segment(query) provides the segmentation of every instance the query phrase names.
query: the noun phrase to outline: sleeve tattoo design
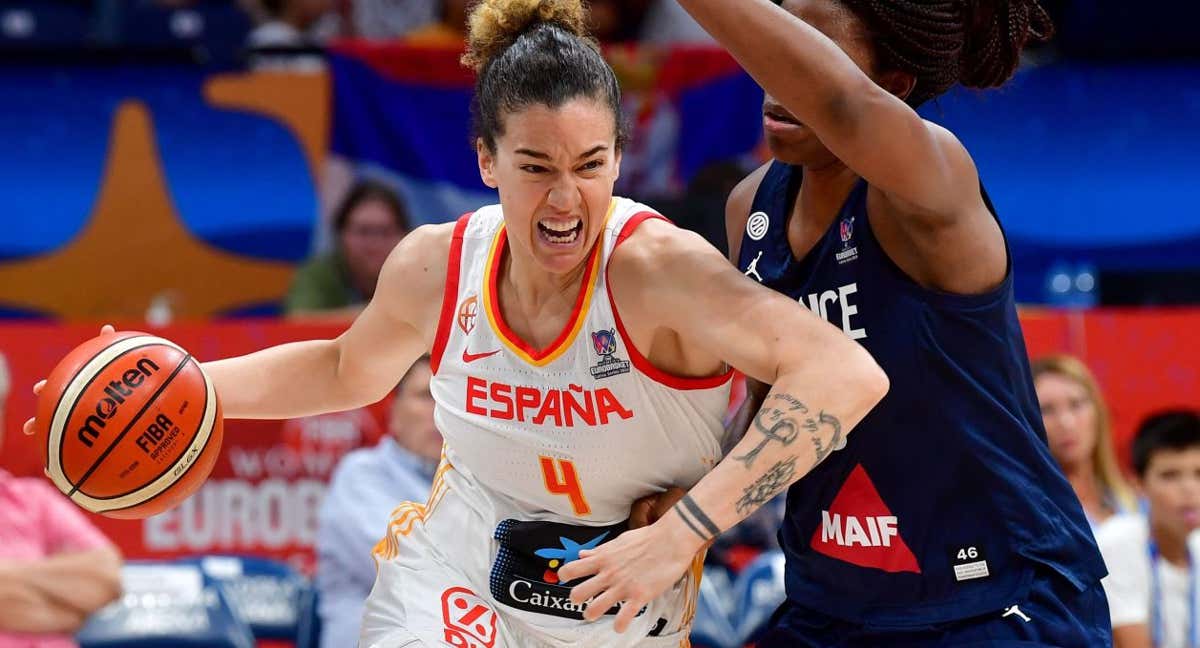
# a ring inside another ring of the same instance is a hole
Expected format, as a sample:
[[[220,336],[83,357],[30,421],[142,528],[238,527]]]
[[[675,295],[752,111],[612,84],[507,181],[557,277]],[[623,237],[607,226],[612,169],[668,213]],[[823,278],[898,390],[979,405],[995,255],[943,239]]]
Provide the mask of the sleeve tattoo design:
[[[793,456],[777,463],[765,474],[745,489],[741,497],[736,503],[736,511],[741,516],[746,517],[773,498],[790,484],[795,474],[795,465],[797,457]]]
[[[844,447],[845,441],[839,419],[821,410],[814,418],[806,405],[794,397],[787,394],[776,394],[771,397],[754,418],[752,428],[764,437],[757,446],[744,455],[731,457],[750,469],[761,452],[772,442],[777,442],[786,447],[796,441],[802,431],[807,432],[815,450],[816,457],[813,468],[824,461],[831,453]]]

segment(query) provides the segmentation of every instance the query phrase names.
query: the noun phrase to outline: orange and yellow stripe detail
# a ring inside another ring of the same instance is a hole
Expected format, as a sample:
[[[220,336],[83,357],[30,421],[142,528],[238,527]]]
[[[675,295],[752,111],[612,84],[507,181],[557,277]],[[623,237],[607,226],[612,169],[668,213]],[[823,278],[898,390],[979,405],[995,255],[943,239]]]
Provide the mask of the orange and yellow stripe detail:
[[[449,489],[444,477],[453,467],[446,458],[443,450],[441,462],[434,476],[429,497],[425,504],[410,502],[403,502],[392,512],[386,535],[374,546],[373,553],[377,560],[392,560],[399,554],[400,539],[409,536],[417,523],[426,521]]]
[[[508,328],[496,302],[500,259],[507,240],[506,227],[502,224],[493,239],[485,268],[483,296],[483,305],[489,323],[497,337],[514,355],[533,366],[542,367],[551,363],[563,355],[573,344],[584,324],[599,279],[604,233],[617,204],[615,197],[611,202],[601,228],[601,233],[591,252],[580,293],[568,324],[555,342],[549,347],[539,351],[533,349]]]
[[[684,610],[682,618],[681,629],[689,632],[693,621],[698,603],[699,591],[703,574],[704,563],[707,550],[703,550],[696,555],[689,570],[689,581],[685,586],[685,595]],[[681,646],[690,645],[685,637]]]

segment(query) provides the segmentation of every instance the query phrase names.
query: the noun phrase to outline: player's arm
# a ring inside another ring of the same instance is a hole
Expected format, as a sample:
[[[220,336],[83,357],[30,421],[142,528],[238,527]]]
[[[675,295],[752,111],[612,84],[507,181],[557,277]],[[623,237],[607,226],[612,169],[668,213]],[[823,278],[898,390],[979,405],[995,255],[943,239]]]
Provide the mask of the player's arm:
[[[699,237],[657,220],[644,223],[614,256],[609,269],[612,290],[621,296],[626,321],[656,322],[677,334],[684,349],[699,349],[715,355],[760,382],[774,385],[763,407],[756,413],[750,430],[731,452],[673,508],[673,512],[647,527],[627,533],[559,570],[563,581],[596,574],[571,592],[576,604],[597,596],[584,615],[593,620],[618,601],[628,601],[617,619],[616,628],[622,631],[640,608],[678,580],[698,550],[719,533],[737,524],[844,445],[847,433],[881,400],[888,387],[887,378],[868,353],[839,330],[813,315],[797,302],[748,280]]]
[[[384,265],[374,297],[345,333],[333,340],[315,340],[281,345],[241,357],[206,363],[204,367],[216,385],[225,418],[282,419],[356,408],[374,403],[386,396],[415,360],[427,352],[439,315],[453,224],[420,227],[402,240]]]
[[[748,427],[748,432],[723,462],[691,491],[692,498],[714,510],[706,515],[724,531],[746,517],[763,502],[738,501],[741,495],[776,463],[795,461],[794,473],[777,490],[800,478],[843,443],[847,434],[885,395],[889,381],[868,352],[838,329],[793,300],[744,277],[698,236],[657,220],[645,223],[626,243],[625,263],[609,270],[614,289],[635,286],[634,276],[658,278],[640,290],[641,301],[634,310],[678,334],[683,349],[703,349],[743,372],[766,392]]]
[[[1007,269],[1002,234],[980,196],[978,171],[965,148],[951,132],[924,120],[895,94],[873,82],[852,59],[824,34],[769,0],[680,0],[680,4],[739,61],[763,88],[816,134],[820,141],[844,163],[885,194],[899,216],[895,222],[923,259],[933,261],[930,275],[939,288],[964,292],[982,291],[997,283]],[[961,264],[970,259],[976,267],[986,261],[988,271],[963,279],[960,272],[943,274],[938,271],[949,263]]]
[[[977,175],[964,147],[949,133],[928,123],[898,97],[875,83],[833,40],[769,0],[680,0],[680,4],[737,59],[752,77],[771,95],[818,135],[819,139],[841,160],[883,191],[933,214],[954,214],[974,192],[977,201]]]

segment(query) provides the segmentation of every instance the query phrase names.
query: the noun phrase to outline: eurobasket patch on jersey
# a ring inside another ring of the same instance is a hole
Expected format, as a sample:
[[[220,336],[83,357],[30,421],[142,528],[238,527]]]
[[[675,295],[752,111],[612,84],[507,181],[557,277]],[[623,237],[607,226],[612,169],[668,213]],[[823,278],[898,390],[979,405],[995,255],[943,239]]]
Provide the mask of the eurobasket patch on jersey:
[[[592,376],[598,380],[630,372],[630,362],[615,357],[617,350],[617,335],[615,329],[597,331],[591,333],[594,349],[600,357],[600,362],[589,369]]]
[[[863,467],[859,464],[851,473],[827,510],[822,511],[821,525],[813,534],[811,546],[814,550],[827,556],[863,567],[879,569],[888,572],[922,572],[915,557],[900,535],[900,521],[887,507]]]
[[[841,220],[839,227],[839,233],[842,243],[842,249],[834,253],[838,264],[844,264],[858,259],[858,249],[852,245],[853,239],[855,217],[849,216]]]

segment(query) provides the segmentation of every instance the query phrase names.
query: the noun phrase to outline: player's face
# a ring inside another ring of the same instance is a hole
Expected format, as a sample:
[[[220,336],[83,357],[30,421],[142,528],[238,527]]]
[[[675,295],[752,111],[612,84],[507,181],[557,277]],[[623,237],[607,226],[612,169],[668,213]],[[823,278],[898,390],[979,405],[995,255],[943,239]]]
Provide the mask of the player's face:
[[[861,68],[869,73],[874,66],[873,48],[866,28],[856,15],[836,0],[784,0],[782,7],[831,39]],[[791,164],[821,166],[837,160],[809,129],[772,97],[767,95],[764,101],[764,130],[766,142],[774,159]]]
[[[1150,505],[1151,519],[1155,527],[1166,531],[1177,537],[1183,537],[1200,526],[1200,447],[1192,447],[1182,450],[1163,449],[1155,451],[1151,456],[1145,472],[1140,481],[1140,486]]]
[[[392,408],[389,423],[389,430],[401,445],[418,456],[431,461],[436,461],[440,456],[443,439],[434,422],[434,402],[430,389],[432,375],[429,363],[422,361],[414,365],[403,383],[398,390]]]
[[[514,255],[519,250],[528,255],[542,268],[554,274],[564,274],[578,268],[584,261],[603,227],[619,172],[620,154],[616,149],[615,117],[608,106],[589,98],[577,98],[557,108],[534,105],[504,116],[504,133],[497,138],[494,154],[481,142],[478,147],[480,169],[485,184],[498,189],[510,242]]]
[[[1089,462],[1097,442],[1097,409],[1085,386],[1069,377],[1053,373],[1046,373],[1036,379],[1035,385],[1051,452],[1060,465],[1065,467],[1080,465]]]

